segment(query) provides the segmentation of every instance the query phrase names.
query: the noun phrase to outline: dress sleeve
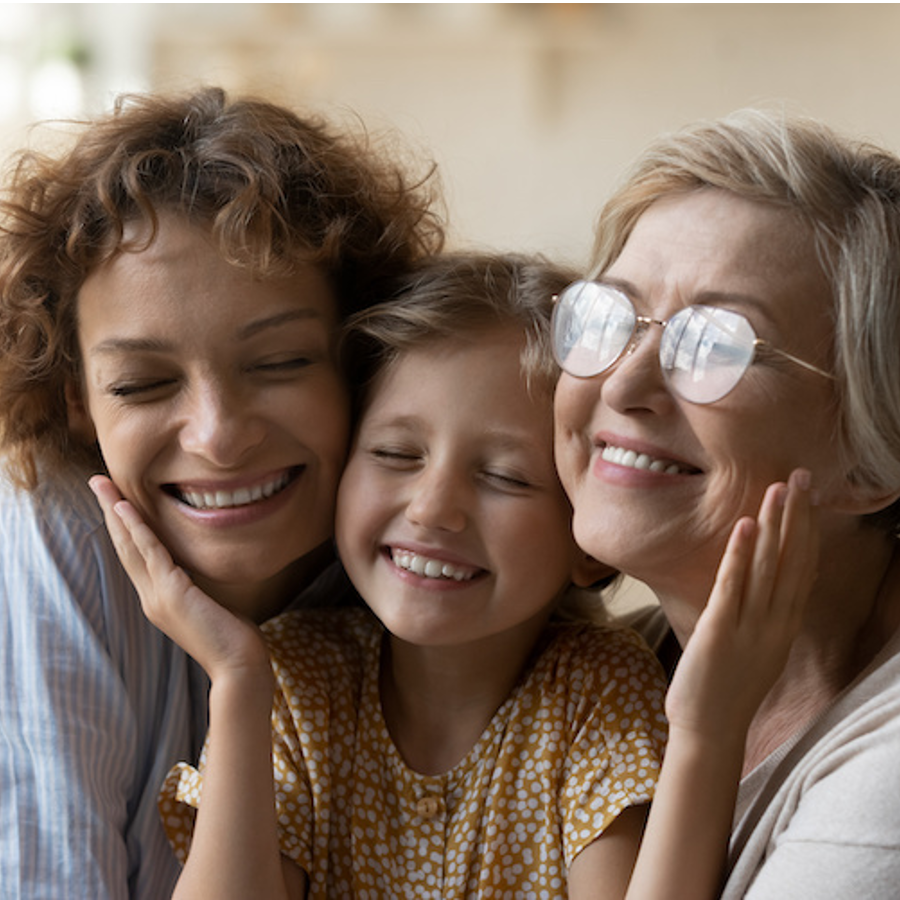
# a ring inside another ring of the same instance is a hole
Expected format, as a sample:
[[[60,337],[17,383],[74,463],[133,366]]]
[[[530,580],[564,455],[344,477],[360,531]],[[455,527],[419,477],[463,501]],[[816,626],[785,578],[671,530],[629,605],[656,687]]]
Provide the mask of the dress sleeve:
[[[354,710],[345,684],[353,667],[350,635],[331,634],[329,621],[341,622],[338,611],[319,613],[306,610],[287,613],[266,623],[262,629],[268,643],[275,682],[271,721],[273,772],[280,851],[304,870],[312,881],[318,860],[321,869],[328,854],[328,838],[332,799],[332,767],[341,749],[332,745],[334,732],[354,723]],[[197,768],[182,763],[172,769],[165,781],[159,800],[160,813],[169,839],[182,864],[187,858],[197,809],[200,805],[206,750],[205,746]]]
[[[666,732],[663,710],[665,679],[657,660],[639,638],[623,630],[582,635],[572,654],[569,736],[569,744],[561,795],[566,865],[570,865],[576,855],[601,834],[622,811],[631,806],[649,802],[653,797],[660,770]]]
[[[279,837],[282,852],[309,873],[313,832],[313,808],[301,739],[294,726],[289,704],[284,696],[279,663],[273,661],[277,684],[272,715],[272,755]],[[197,767],[180,762],[168,773],[159,795],[159,812],[168,839],[181,865],[185,864],[190,848],[197,811],[200,807],[207,748],[205,744]]]
[[[309,873],[312,857],[313,825],[313,805],[300,737],[294,729],[289,708],[281,692],[277,691],[272,716],[272,753],[279,837],[282,853]],[[197,768],[182,762],[172,768],[165,780],[159,795],[159,812],[168,839],[181,865],[185,864],[189,853],[197,811],[200,807],[206,752],[205,745]]]

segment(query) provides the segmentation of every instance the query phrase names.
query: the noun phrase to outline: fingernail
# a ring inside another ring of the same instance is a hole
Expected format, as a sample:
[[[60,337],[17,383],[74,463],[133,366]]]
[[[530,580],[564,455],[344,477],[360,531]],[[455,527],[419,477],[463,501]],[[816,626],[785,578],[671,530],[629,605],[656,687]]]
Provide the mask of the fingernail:
[[[794,482],[799,489],[806,491],[810,489],[811,483],[811,474],[808,470],[802,469],[797,469],[794,474]]]

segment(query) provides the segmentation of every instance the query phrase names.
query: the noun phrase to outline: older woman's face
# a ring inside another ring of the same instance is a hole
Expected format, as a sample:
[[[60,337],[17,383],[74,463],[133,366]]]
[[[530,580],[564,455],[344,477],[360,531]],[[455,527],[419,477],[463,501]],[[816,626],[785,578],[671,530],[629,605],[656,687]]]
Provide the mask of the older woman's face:
[[[576,539],[586,551],[664,590],[666,579],[711,578],[733,523],[741,515],[756,512],[766,487],[801,465],[810,469],[826,503],[838,504],[845,485],[838,462],[834,386],[831,380],[775,356],[759,358],[730,393],[710,405],[691,404],[669,391],[658,362],[660,326],[651,326],[635,350],[607,371],[588,380],[562,375],[556,397],[557,459],[561,477],[573,503]],[[603,277],[629,295],[639,315],[665,320],[688,304],[705,304],[730,308],[747,316],[760,339],[830,372],[832,339],[829,287],[818,263],[811,236],[789,213],[709,189],[659,200],[642,215],[619,256]],[[650,471],[630,456],[608,462],[601,454],[612,446],[669,463],[662,471]]]

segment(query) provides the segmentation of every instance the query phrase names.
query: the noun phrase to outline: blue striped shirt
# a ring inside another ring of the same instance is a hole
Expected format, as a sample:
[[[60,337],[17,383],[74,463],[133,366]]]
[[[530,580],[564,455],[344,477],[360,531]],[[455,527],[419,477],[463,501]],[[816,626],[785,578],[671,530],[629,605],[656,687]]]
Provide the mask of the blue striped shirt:
[[[0,842],[0,899],[8,900],[59,900],[68,896],[96,900],[155,900],[169,896],[179,869],[160,824],[156,800],[164,775],[175,761],[195,758],[205,700],[202,677],[184,654],[145,619],[135,593],[115,555],[96,502],[83,480],[73,478],[70,485],[44,485],[31,494],[0,486]]]

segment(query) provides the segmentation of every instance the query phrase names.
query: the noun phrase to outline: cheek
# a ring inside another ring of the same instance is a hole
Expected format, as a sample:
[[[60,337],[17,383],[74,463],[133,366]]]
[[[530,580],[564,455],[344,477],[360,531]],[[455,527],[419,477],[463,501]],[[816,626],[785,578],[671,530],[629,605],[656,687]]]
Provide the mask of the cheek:
[[[293,398],[286,404],[290,416],[285,421],[294,421],[305,434],[305,442],[317,447],[322,458],[340,469],[346,461],[351,429],[349,394],[341,384],[332,383],[313,393],[307,391],[299,398]]]
[[[557,465],[562,476],[564,468],[570,464],[585,451],[589,437],[589,425],[592,418],[596,400],[599,396],[592,382],[573,378],[564,374],[560,379],[554,398],[554,418],[555,450],[557,458]]]
[[[125,497],[134,502],[138,502],[139,485],[157,445],[154,441],[159,439],[160,431],[149,428],[128,428],[122,427],[106,428],[98,427],[98,441],[102,457],[111,477]]]
[[[371,530],[372,502],[360,462],[351,457],[343,473],[337,490],[335,535],[339,553],[343,559],[359,553],[367,532]]]
[[[529,585],[541,585],[544,591],[554,592],[565,582],[570,579],[576,550],[572,534],[572,519],[568,503],[561,497],[560,502],[538,506],[527,514],[514,515],[496,523],[495,534],[507,534],[506,545],[516,561],[515,568]]]

